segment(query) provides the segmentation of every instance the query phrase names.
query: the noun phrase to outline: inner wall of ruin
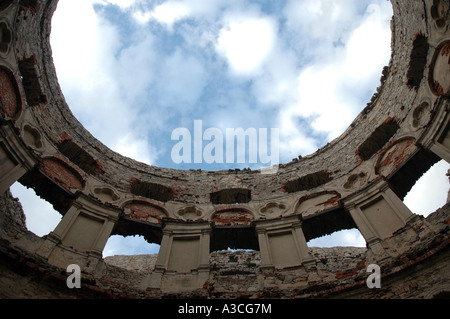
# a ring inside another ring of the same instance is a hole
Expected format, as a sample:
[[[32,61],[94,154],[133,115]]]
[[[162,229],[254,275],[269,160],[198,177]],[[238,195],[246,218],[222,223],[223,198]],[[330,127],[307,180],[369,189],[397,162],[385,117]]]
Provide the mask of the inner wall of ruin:
[[[122,156],[110,150],[88,132],[71,113],[58,83],[50,45],[51,19],[58,0],[10,0],[0,3],[0,255],[0,296],[66,298],[105,297],[158,298],[166,296],[216,298],[303,298],[307,297],[370,298],[430,298],[449,295],[449,209],[447,205],[425,218],[412,213],[403,202],[404,196],[427,170],[442,159],[450,163],[449,107],[450,79],[450,61],[449,0],[393,0],[391,61],[380,73],[380,85],[365,108],[341,136],[312,154],[280,165],[276,174],[263,174],[259,170],[183,171],[150,166]],[[57,227],[45,237],[38,237],[26,229],[24,213],[19,202],[10,195],[9,187],[17,181],[30,188],[51,204],[63,217]],[[102,252],[109,237],[116,234],[126,236],[141,235],[150,243],[161,244],[158,256],[127,256],[103,259]],[[357,228],[366,241],[366,248],[310,248],[308,241],[337,231]],[[80,265],[82,272],[82,289],[70,290],[66,284],[66,267],[71,264]],[[383,285],[381,289],[369,289],[366,283],[370,264],[380,265]],[[229,247],[250,251],[220,251]]]

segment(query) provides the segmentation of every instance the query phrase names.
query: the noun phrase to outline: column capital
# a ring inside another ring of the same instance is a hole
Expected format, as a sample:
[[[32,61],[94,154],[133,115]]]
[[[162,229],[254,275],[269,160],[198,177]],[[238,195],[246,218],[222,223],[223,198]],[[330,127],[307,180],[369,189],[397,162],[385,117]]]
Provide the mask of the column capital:
[[[258,232],[270,231],[271,230],[287,228],[294,228],[301,227],[302,225],[301,217],[298,215],[290,215],[292,216],[283,217],[275,219],[267,219],[254,221],[255,226],[255,230]]]
[[[353,208],[359,204],[374,196],[381,193],[390,187],[389,183],[386,180],[383,176],[379,176],[357,192],[349,195],[341,199],[341,201],[345,208],[349,209]]]
[[[95,215],[115,222],[118,221],[123,211],[119,209],[107,204],[102,203],[80,192],[79,195],[74,201],[72,205],[76,210],[87,212]]]

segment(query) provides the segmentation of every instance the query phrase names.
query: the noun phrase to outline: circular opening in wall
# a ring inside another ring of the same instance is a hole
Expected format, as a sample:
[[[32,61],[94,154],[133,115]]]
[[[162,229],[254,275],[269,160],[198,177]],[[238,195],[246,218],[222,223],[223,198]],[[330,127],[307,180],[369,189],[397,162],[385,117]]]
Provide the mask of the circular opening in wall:
[[[370,99],[379,85],[383,67],[389,63],[390,55],[392,6],[383,0],[333,2],[325,1],[212,1],[199,5],[197,1],[107,1],[60,1],[52,19],[51,46],[58,79],[70,109],[86,129],[112,150],[142,162],[157,166],[184,170],[191,169],[217,170],[235,168],[260,168],[274,162],[277,150],[280,164],[311,153],[341,135]]]

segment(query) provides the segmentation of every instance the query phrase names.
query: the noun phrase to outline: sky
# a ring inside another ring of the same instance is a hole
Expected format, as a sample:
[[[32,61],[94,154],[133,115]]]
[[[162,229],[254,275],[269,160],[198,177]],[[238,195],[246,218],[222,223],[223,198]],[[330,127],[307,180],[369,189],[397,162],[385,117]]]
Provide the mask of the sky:
[[[171,135],[178,128],[184,128],[194,135],[194,120],[201,120],[203,131],[211,127],[224,134],[227,128],[279,129],[279,162],[285,163],[296,157],[310,154],[340,135],[366,105],[380,84],[381,70],[389,63],[391,34],[390,25],[393,9],[387,0],[166,0],[60,0],[52,21],[51,43],[58,79],[67,102],[75,116],[97,139],[116,152],[148,164],[168,168],[213,170],[235,168],[260,168],[263,164],[260,159],[255,164],[247,157],[245,163],[212,163],[174,162],[171,151],[179,141]],[[447,163],[440,162],[423,178],[424,184],[418,194],[431,193],[428,201],[419,201],[413,189],[404,201],[412,211],[421,214],[428,214],[445,203],[448,188]],[[12,187],[13,194],[20,198],[25,210],[29,229],[41,236],[54,229],[61,217],[46,203],[38,202],[32,190],[26,190],[17,183]],[[149,253],[157,251],[157,247],[146,243],[142,238],[112,236],[104,251],[104,255]],[[330,246],[365,246],[364,240],[356,229],[311,241],[309,245]],[[230,145],[224,144],[224,153],[230,152]]]

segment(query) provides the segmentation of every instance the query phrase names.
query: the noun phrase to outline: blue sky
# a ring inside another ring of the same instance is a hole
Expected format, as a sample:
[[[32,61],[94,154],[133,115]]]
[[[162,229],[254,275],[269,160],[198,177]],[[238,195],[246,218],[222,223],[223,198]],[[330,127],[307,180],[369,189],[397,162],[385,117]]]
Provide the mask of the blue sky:
[[[52,22],[51,45],[59,81],[70,108],[83,125],[96,137],[114,151],[146,163],[169,168],[210,170],[251,167],[258,168],[259,163],[207,164],[173,163],[170,150],[178,142],[171,139],[171,132],[181,126],[193,132],[194,120],[202,120],[204,129],[213,127],[225,132],[226,128],[279,128],[280,162],[288,162],[299,155],[308,155],[340,135],[365,106],[378,86],[382,68],[389,63],[392,8],[390,2],[385,0],[163,0],[148,1],[140,0],[60,0]],[[120,238],[111,238],[105,250],[106,255],[126,251],[130,254],[147,251],[140,238],[130,239],[125,243]],[[332,239],[328,238],[321,245],[365,245],[361,236],[353,231],[344,233]],[[435,174],[442,184],[449,183],[444,175],[449,165],[441,163]],[[26,192],[15,184],[15,196]],[[55,227],[48,221],[49,231]]]
[[[255,1],[243,0],[125,1],[87,0],[74,2],[61,0],[53,20],[52,45],[59,80],[71,109],[89,131],[113,150],[149,164],[180,169],[201,168],[208,170],[237,167],[237,162],[229,166],[182,164],[174,164],[169,153],[175,143],[171,139],[171,132],[180,126],[193,130],[194,119],[202,120],[204,128],[214,127],[223,131],[227,128],[280,128],[280,161],[287,162],[299,155],[310,154],[343,132],[369,100],[378,85],[383,66],[388,64],[390,55],[390,19],[392,15],[390,4],[384,0],[360,1]],[[85,17],[82,26],[77,19],[81,16]]]

